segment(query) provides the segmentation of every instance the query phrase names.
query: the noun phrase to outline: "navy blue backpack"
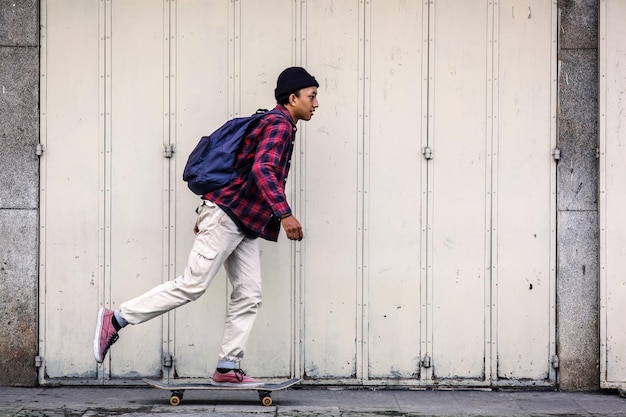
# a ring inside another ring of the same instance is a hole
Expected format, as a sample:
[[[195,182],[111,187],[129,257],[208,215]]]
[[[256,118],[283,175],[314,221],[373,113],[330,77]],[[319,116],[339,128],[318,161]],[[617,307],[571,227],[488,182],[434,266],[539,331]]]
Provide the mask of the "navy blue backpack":
[[[198,195],[203,195],[225,185],[234,179],[238,173],[234,168],[237,152],[244,137],[254,121],[269,113],[280,113],[274,110],[270,111],[259,109],[256,113],[250,116],[231,119],[210,135],[202,137],[190,155],[183,172],[183,179],[188,185],[191,191]]]

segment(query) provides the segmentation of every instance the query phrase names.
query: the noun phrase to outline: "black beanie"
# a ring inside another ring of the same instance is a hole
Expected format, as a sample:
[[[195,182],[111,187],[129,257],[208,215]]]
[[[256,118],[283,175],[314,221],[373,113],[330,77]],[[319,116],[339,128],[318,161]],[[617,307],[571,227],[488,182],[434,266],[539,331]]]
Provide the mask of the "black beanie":
[[[288,98],[290,94],[303,88],[315,86],[315,87],[319,87],[319,85],[315,78],[308,73],[304,68],[298,67],[291,67],[284,70],[279,76],[277,80],[277,86],[275,90],[275,97],[278,103],[283,103]]]

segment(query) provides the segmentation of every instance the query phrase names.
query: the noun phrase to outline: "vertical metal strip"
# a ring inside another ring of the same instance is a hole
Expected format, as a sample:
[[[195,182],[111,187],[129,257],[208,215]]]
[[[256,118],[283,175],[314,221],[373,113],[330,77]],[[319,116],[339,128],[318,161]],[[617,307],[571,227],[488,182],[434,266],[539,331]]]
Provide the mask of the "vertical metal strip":
[[[101,79],[104,84],[101,91],[105,94],[100,102],[103,106],[104,111],[101,115],[101,126],[103,139],[101,161],[103,165],[99,172],[104,173],[101,182],[101,199],[99,206],[101,210],[100,219],[102,238],[101,243],[103,264],[102,268],[103,298],[105,307],[111,308],[111,211],[112,207],[111,198],[112,162],[111,158],[112,138],[111,134],[112,124],[111,104],[112,98],[112,27],[113,5],[111,0],[105,0],[103,14],[103,50],[100,55],[103,59],[103,75]],[[110,380],[110,362],[106,361],[101,369],[103,373],[101,377],[104,382]]]
[[[357,128],[357,183],[359,197],[357,201],[357,229],[359,233],[356,240],[357,244],[357,257],[356,264],[359,271],[356,278],[357,298],[356,325],[357,347],[357,380],[362,384],[369,379],[368,371],[369,343],[368,325],[369,319],[369,275],[368,264],[369,232],[369,149],[370,145],[369,132],[369,114],[370,108],[369,104],[370,74],[371,1],[360,2],[359,17],[359,34],[358,71],[359,82],[357,103],[360,108],[356,110],[359,117]]]
[[[485,205],[485,223],[486,229],[484,266],[486,273],[484,285],[486,302],[484,307],[485,321],[484,336],[485,382],[491,382],[495,379],[494,371],[497,364],[495,358],[497,335],[497,303],[495,303],[497,284],[496,254],[497,242],[496,234],[491,232],[497,221],[497,198],[493,198],[497,190],[497,146],[499,138],[497,125],[495,121],[498,113],[498,83],[497,79],[499,66],[497,41],[499,32],[499,4],[497,0],[487,6],[487,34],[488,38],[487,57],[487,83],[487,95],[486,146]]]
[[[420,338],[419,357],[423,358],[428,350],[428,345],[427,320],[428,314],[427,305],[428,301],[427,294],[427,266],[429,261],[427,256],[428,238],[429,234],[427,233],[428,223],[428,177],[427,173],[428,165],[427,161],[421,159],[420,168],[420,255],[420,319],[419,323],[420,329]],[[421,92],[421,107],[422,111],[421,130],[421,148],[428,147],[429,123],[429,67],[430,63],[429,54],[430,35],[429,28],[430,14],[429,16],[430,4],[429,0],[422,3],[422,39],[421,46],[422,50],[421,61],[421,73],[422,77]],[[426,375],[418,362],[415,367],[420,369],[420,378],[421,382],[426,382]]]
[[[175,100],[171,90],[175,87],[173,69],[175,67],[175,52],[172,47],[175,43],[174,35],[175,31],[175,16],[176,0],[164,0],[163,7],[163,62],[164,82],[163,89],[164,93],[163,100],[163,146],[173,145],[174,130],[175,126],[174,117]],[[173,229],[175,222],[174,216],[175,212],[174,190],[175,178],[175,158],[163,158],[163,229],[162,249],[163,258],[162,283],[174,278],[175,271],[173,263],[175,258],[175,234]],[[164,355],[174,355],[175,345],[174,341],[176,312],[174,311],[163,316],[162,335],[162,351]],[[163,379],[168,380],[172,377],[173,367],[162,366]]]
[[[229,42],[228,46],[227,69],[228,82],[227,89],[227,109],[228,120],[234,117],[234,82],[235,42],[235,11],[236,9],[235,0],[230,0],[228,23],[228,36]]]
[[[606,135],[607,123],[607,97],[606,90],[607,82],[606,78],[607,72],[607,0],[601,0],[599,6],[599,104],[599,173],[598,207],[599,223],[599,243],[600,315],[600,388],[608,388],[607,361],[608,356],[607,347],[607,281],[607,266],[606,217],[606,203],[607,171],[606,159],[607,139]]]
[[[303,358],[304,352],[303,346],[304,328],[304,287],[303,282],[304,268],[303,264],[305,244],[305,240],[295,246],[295,253],[292,257],[293,264],[291,281],[292,285],[292,336],[291,367],[292,377],[300,377],[304,372]],[[293,157],[294,163],[291,168],[295,172],[289,176],[294,179],[293,197],[295,208],[302,226],[306,232],[305,210],[300,210],[305,200],[304,191],[304,179],[305,167],[304,146],[306,142],[302,138],[302,131],[296,139],[297,143]],[[300,62],[304,43],[302,39],[305,13],[304,0],[292,0],[292,37],[293,41],[291,62]]]
[[[229,107],[232,111],[231,117],[240,117],[241,105],[241,85],[240,83],[241,67],[241,0],[234,0],[233,4],[232,13],[233,13],[231,23],[232,23],[231,36],[232,54],[231,58],[232,68],[229,69],[229,73],[232,81],[232,89],[229,95],[231,101]]]
[[[557,166],[555,162],[551,167],[550,178],[550,242],[549,246],[550,250],[549,301],[550,305],[549,320],[550,320],[549,351],[550,358],[557,354],[556,337],[557,328],[556,319],[556,295],[557,285],[556,283],[557,263]],[[558,32],[559,28],[558,9],[557,0],[552,0],[551,15],[551,64],[550,73],[551,80],[550,87],[550,100],[551,104],[550,108],[551,112],[550,117],[550,149],[556,149],[558,140],[557,129],[558,85]],[[550,369],[550,381],[556,384],[557,380],[557,370],[551,366]]]
[[[303,50],[305,50],[303,41],[304,29],[306,27],[305,16],[306,0],[292,0],[292,37],[293,41],[291,61],[293,63],[304,61],[304,55]]]
[[[240,49],[241,4],[240,0],[230,0],[228,27],[229,33],[228,64],[227,108],[228,120],[239,116],[240,108],[240,88],[238,83],[240,71]],[[227,284],[224,291],[225,300],[229,300],[230,288]]]
[[[46,336],[46,293],[47,277],[46,270],[47,266],[46,259],[46,253],[47,235],[46,231],[47,221],[47,199],[46,195],[47,183],[47,158],[40,158],[40,184],[39,207],[40,211],[39,230],[39,304],[38,308],[39,318],[39,335],[38,356],[45,358]],[[47,143],[47,35],[48,37],[47,29],[48,25],[47,18],[47,0],[43,0],[40,4],[40,81],[40,95],[39,99],[40,105],[40,136],[39,141],[46,149]],[[45,376],[45,361],[38,369],[38,382],[43,383]]]
[[[300,364],[299,371],[300,375],[304,375],[306,359],[305,356],[307,347],[305,346],[306,328],[306,308],[305,304],[306,296],[306,269],[303,262],[306,258],[307,242],[306,239],[299,243],[301,252],[299,262],[299,273],[298,280],[300,287],[299,297],[300,307],[300,318],[299,322],[300,330],[299,334],[300,342]],[[308,25],[309,21],[308,10],[309,6],[307,0],[299,0],[300,7],[299,28],[296,32],[296,49],[294,52],[294,64],[298,64],[308,68],[308,63],[307,59],[308,53],[307,47],[308,43]],[[298,146],[300,150],[300,156],[299,160],[300,166],[300,197],[301,208],[306,200],[306,192],[307,164],[306,151],[308,142],[306,139],[306,124],[302,125],[298,132]],[[307,226],[306,210],[303,209],[300,213],[300,221],[306,232]]]
[[[424,186],[422,196],[424,200],[425,213],[424,242],[423,250],[424,256],[425,278],[424,295],[425,323],[424,338],[425,344],[422,350],[422,359],[427,356],[432,356],[433,328],[433,316],[432,312],[433,304],[433,296],[432,292],[433,284],[432,223],[432,216],[434,212],[433,191],[433,160],[427,160],[423,165]],[[434,83],[435,56],[434,52],[435,42],[435,0],[428,0],[428,7],[428,74],[428,94],[428,105],[427,139],[426,146],[434,148],[434,96],[435,92]],[[423,372],[422,381],[432,381],[433,375],[433,367],[421,367]]]

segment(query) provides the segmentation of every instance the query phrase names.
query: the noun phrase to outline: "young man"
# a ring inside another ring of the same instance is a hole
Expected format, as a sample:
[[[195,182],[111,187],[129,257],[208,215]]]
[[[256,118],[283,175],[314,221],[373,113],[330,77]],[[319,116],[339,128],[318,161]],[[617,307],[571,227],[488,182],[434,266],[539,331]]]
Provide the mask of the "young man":
[[[182,275],[122,304],[114,311],[103,308],[99,309],[94,342],[94,355],[98,364],[103,361],[111,345],[117,341],[119,330],[129,324],[139,324],[199,298],[206,290],[219,269],[223,264],[233,289],[228,307],[221,347],[213,380],[213,384],[258,386],[260,382],[246,375],[239,367],[262,298],[260,262],[257,236],[272,241],[277,240],[281,224],[289,240],[301,240],[303,236],[302,228],[286,201],[285,186],[295,139],[296,125],[299,120],[310,120],[318,106],[317,95],[318,82],[302,67],[289,67],[279,75],[275,91],[276,109],[281,114],[271,113],[266,115],[248,132],[238,153],[235,169],[252,164],[251,172],[244,172],[224,187],[206,194],[197,210],[198,215],[194,229],[196,236],[186,267]]]

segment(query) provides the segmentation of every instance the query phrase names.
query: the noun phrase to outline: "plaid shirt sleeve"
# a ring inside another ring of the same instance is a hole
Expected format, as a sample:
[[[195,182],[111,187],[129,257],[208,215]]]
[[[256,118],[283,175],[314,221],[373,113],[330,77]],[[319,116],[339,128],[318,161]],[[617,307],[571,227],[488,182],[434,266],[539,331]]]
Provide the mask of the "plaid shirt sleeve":
[[[284,191],[284,186],[289,168],[289,161],[291,157],[293,128],[290,122],[281,122],[275,119],[284,119],[280,115],[266,118],[258,127],[263,131],[257,146],[256,156],[251,169],[251,177],[258,187],[264,199],[268,203],[276,217],[280,217],[291,212]]]

